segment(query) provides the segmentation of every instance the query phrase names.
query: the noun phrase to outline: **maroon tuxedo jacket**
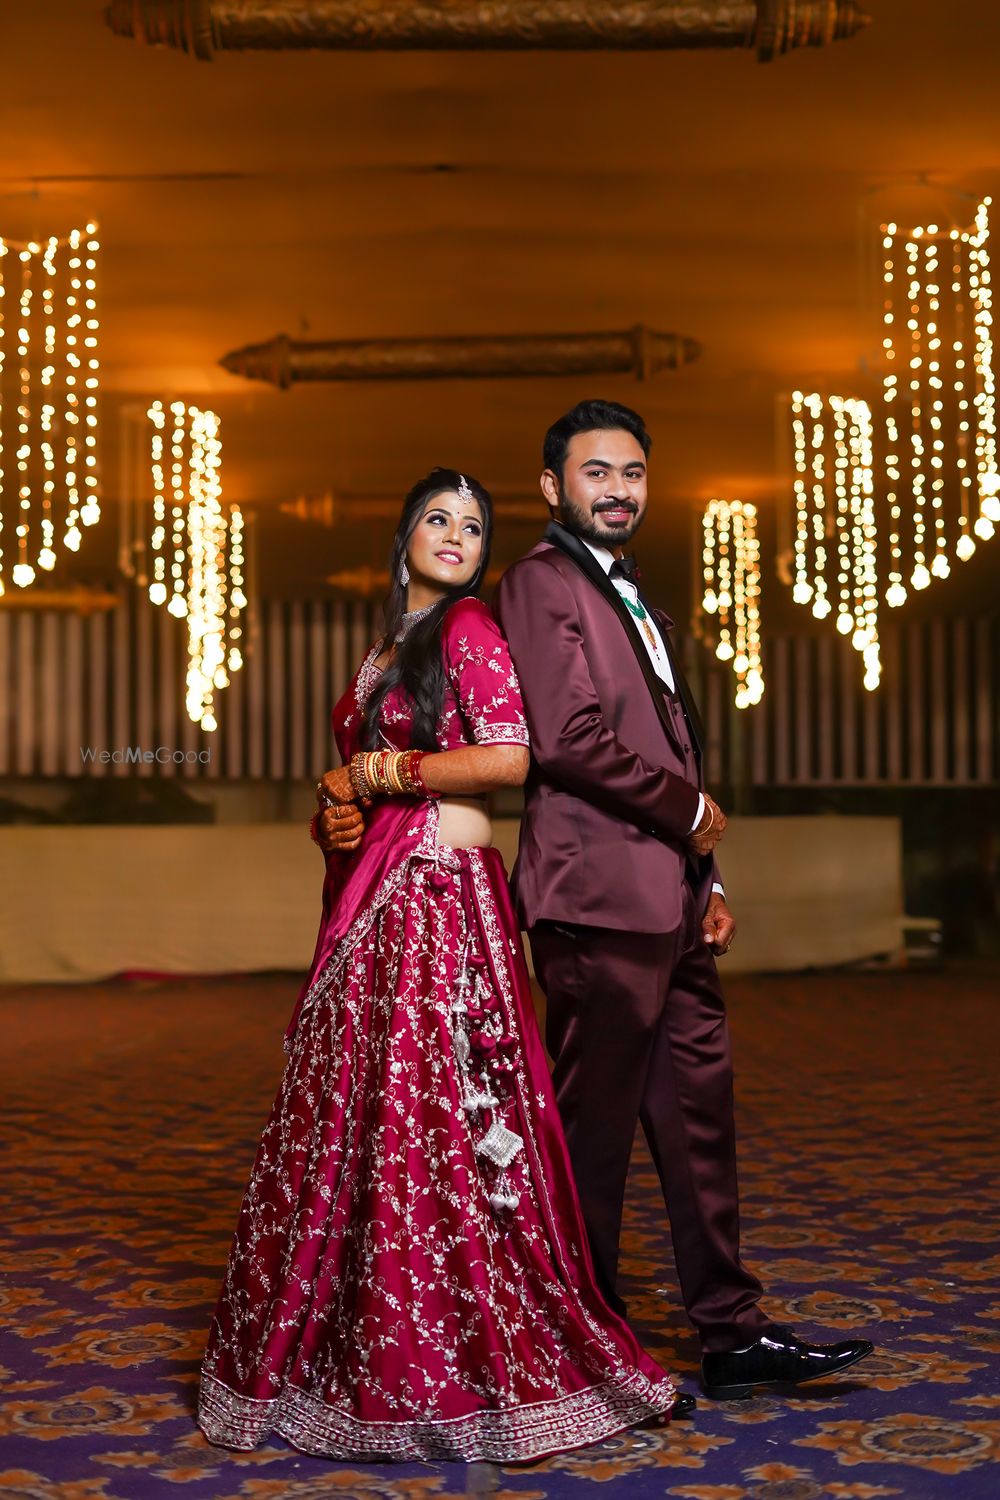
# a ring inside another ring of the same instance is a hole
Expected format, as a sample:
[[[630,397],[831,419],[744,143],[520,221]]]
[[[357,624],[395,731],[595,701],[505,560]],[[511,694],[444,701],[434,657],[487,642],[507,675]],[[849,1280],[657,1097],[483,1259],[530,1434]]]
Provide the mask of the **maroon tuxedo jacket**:
[[[521,683],[532,751],[518,856],[511,879],[521,925],[529,929],[541,919],[643,932],[668,932],[680,925],[685,868],[692,874],[702,911],[718,873],[711,857],[692,862],[683,845],[696,816],[701,777],[694,713],[670,712],[634,618],[589,550],[561,525],[553,522],[542,541],[503,575],[493,603]],[[665,640],[673,622],[657,610],[656,616]],[[682,682],[671,652],[678,685]]]

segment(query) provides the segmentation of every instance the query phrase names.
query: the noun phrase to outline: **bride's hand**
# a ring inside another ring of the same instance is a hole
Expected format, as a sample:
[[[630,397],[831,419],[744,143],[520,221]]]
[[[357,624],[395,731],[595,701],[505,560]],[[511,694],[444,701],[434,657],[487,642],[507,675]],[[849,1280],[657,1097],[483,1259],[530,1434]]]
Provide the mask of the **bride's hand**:
[[[351,781],[349,768],[345,766],[326,772],[317,785],[317,800],[322,808],[329,802],[337,804],[357,803],[357,794]]]
[[[325,853],[351,853],[360,846],[364,828],[364,818],[356,802],[326,808],[319,813],[316,841]]]

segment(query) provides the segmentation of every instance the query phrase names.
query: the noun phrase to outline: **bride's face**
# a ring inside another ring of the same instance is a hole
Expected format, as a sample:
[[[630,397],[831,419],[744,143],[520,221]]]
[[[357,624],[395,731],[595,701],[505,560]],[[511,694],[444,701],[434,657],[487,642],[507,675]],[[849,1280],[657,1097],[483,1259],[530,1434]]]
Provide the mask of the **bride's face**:
[[[479,565],[483,542],[483,525],[479,505],[474,499],[462,500],[455,491],[443,491],[430,498],[409,540],[407,551],[407,564],[411,577],[433,587],[464,585],[472,579]]]

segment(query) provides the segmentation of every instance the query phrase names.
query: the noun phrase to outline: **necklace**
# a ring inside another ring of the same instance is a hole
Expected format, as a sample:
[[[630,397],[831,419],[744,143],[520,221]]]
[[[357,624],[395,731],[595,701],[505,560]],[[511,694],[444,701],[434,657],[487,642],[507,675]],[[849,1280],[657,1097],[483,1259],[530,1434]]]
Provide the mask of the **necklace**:
[[[382,650],[383,641],[378,639],[372,647],[361,666],[357,677],[355,695],[358,707],[362,708],[376,681],[382,674],[382,669],[374,665]],[[412,611],[403,615],[395,637],[396,644],[407,635],[414,625],[427,616],[435,606],[436,601],[420,610]]]
[[[658,642],[649,621],[648,615],[641,603],[634,602],[621,592],[619,596],[631,613],[640,623],[649,642],[656,649]]]
[[[429,614],[436,606],[437,600],[431,604],[419,610],[408,612],[403,615],[396,633],[396,641],[403,639],[418,622]]]

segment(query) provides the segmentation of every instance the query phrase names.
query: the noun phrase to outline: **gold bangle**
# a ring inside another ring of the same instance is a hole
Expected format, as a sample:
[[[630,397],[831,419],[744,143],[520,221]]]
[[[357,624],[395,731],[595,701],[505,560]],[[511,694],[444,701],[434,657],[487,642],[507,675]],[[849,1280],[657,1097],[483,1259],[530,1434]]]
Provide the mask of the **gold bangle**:
[[[387,757],[385,769],[386,780],[392,793],[399,794],[404,790],[400,774],[400,769],[404,756],[404,752],[396,751],[390,753]]]
[[[381,790],[380,779],[380,760],[378,751],[365,753],[365,775],[372,792],[376,793]]]
[[[398,772],[400,783],[400,791],[411,796],[416,791],[413,769],[415,751],[403,752],[401,756]]]
[[[378,793],[410,795],[435,795],[424,786],[418,768],[425,752],[414,750],[379,750],[370,752],[357,752],[349,764],[352,785],[359,797],[371,797]]]

